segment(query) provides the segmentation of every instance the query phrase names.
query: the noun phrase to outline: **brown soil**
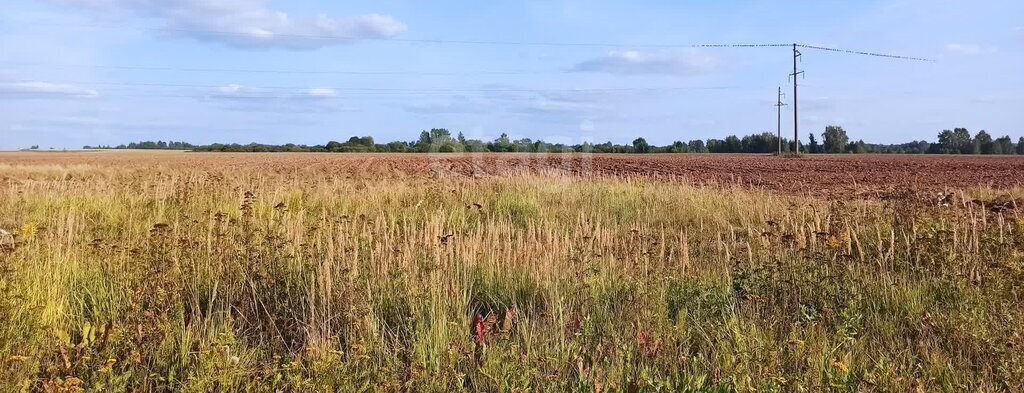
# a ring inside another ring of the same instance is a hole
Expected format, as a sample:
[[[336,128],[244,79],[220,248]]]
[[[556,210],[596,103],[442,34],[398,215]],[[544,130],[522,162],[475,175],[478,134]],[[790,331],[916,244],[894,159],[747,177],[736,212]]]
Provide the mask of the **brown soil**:
[[[1024,186],[1024,156],[854,155],[816,155],[797,158],[778,158],[770,155],[708,154],[595,155],[570,154],[340,154],[292,153],[195,153],[156,151],[89,151],[85,152],[0,152],[0,165],[87,165],[91,166],[193,168],[204,170],[249,168],[305,175],[325,172],[353,177],[474,177],[501,176],[524,173],[584,176],[637,176],[702,184],[732,185],[835,198],[875,197],[880,198],[899,198],[976,187],[1003,189]]]

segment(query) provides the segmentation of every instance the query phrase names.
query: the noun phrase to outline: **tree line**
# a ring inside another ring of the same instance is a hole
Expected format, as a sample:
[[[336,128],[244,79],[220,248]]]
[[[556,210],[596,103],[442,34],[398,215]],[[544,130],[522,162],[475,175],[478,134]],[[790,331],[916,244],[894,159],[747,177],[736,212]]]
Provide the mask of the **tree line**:
[[[741,136],[731,135],[723,139],[677,141],[665,146],[650,145],[643,137],[637,138],[630,144],[615,144],[611,142],[571,144],[552,143],[528,138],[512,139],[505,133],[490,141],[467,138],[460,132],[453,136],[449,129],[435,128],[428,131],[422,131],[416,141],[396,141],[380,144],[369,136],[353,136],[344,142],[332,141],[322,145],[286,144],[280,145],[252,143],[248,144],[224,144],[194,145],[184,142],[166,141],[147,141],[115,146],[85,146],[84,149],[153,149],[186,150],[205,152],[385,152],[395,153],[416,152],[506,152],[554,153],[563,152],[605,153],[772,153],[778,150],[781,140],[773,133],[764,133]],[[822,134],[820,144],[815,134],[808,134],[809,142],[800,146],[802,153],[859,154],[869,153],[892,154],[1024,154],[1024,136],[1015,143],[1009,136],[994,138],[983,129],[972,135],[965,127],[939,132],[935,143],[922,140],[899,144],[879,144],[867,143],[862,140],[852,141],[842,126],[827,126]],[[784,151],[793,151],[793,141],[782,137],[781,142]]]
[[[91,146],[87,145],[82,148],[85,149],[141,149],[164,150],[191,150],[200,147],[186,142],[176,141],[144,141],[142,142],[134,142],[127,144],[123,144],[115,146],[103,146],[105,145]]]
[[[841,126],[827,126],[822,136],[824,143],[819,145],[811,134],[810,143],[804,148],[810,153],[891,153],[914,154],[1024,154],[1024,137],[1020,137],[1015,144],[1010,135],[996,138],[984,130],[978,131],[974,136],[965,128],[955,128],[951,130],[944,130],[937,135],[937,143],[932,143],[923,140],[900,144],[872,144],[866,143],[862,140],[852,141]]]

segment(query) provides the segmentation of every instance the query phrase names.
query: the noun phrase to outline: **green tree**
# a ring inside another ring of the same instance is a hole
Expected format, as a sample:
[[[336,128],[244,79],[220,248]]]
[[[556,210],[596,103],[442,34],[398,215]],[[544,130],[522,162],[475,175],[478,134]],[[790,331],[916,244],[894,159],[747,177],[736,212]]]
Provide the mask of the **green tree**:
[[[1002,136],[994,141],[995,148],[994,149],[994,154],[1014,154],[1014,146],[1012,140],[1009,136]]]
[[[906,153],[920,154],[924,154],[928,153],[931,148],[932,144],[926,141],[922,140],[922,141],[911,142],[908,146]]]
[[[995,144],[990,134],[983,130],[980,130],[973,139],[973,144],[971,154],[995,154]]]
[[[958,150],[955,144],[955,137],[952,130],[942,130],[937,136],[937,143],[932,146],[934,153],[943,154],[954,154],[958,152]]]
[[[860,141],[850,143],[847,148],[847,151],[856,154],[864,154],[869,152],[868,145],[862,140],[858,140]]]
[[[512,144],[507,134],[503,133],[491,144],[490,149],[493,152],[508,152],[512,151]]]
[[[771,133],[759,133],[761,134],[756,134],[744,136],[741,141],[741,147],[740,152],[747,153],[770,153],[775,151],[778,149],[777,136]]]
[[[407,152],[407,146],[405,142],[393,141],[395,142],[390,142],[386,144],[387,151],[392,152]]]
[[[432,143],[431,134],[427,131],[421,131],[418,141],[415,144],[415,150],[421,152],[428,152]]]
[[[432,128],[429,133],[431,139],[431,143],[446,143],[451,141],[452,137],[450,131],[446,129],[442,128]]]
[[[818,142],[813,133],[810,133],[809,136],[808,152],[811,153],[818,153],[820,148]]]
[[[743,147],[742,142],[736,135],[731,135],[726,137],[724,141],[723,152],[728,153],[737,153],[742,152]]]
[[[1024,137],[1020,137],[1016,147],[1016,153],[1019,154],[1024,155]]]
[[[843,152],[849,142],[848,136],[841,126],[830,126],[832,125],[826,127],[823,136],[824,146],[825,152],[834,154]]]
[[[944,130],[938,134],[938,146],[935,152],[943,154],[970,154],[974,147],[972,139],[968,130],[964,128],[956,128],[953,130]]]
[[[970,154],[973,150],[973,141],[969,132],[966,128],[956,128],[953,132],[954,136],[954,140],[956,144],[958,150],[960,154]]]
[[[692,140],[688,142],[688,150],[693,153],[708,153],[708,150],[703,140]],[[1024,141],[1024,138],[1021,139]]]
[[[687,153],[689,152],[689,148],[687,144],[686,144],[681,141],[676,141],[669,147],[669,152],[674,153]]]
[[[636,139],[632,143],[635,153],[648,153],[650,150],[650,146],[644,138],[641,137]]]

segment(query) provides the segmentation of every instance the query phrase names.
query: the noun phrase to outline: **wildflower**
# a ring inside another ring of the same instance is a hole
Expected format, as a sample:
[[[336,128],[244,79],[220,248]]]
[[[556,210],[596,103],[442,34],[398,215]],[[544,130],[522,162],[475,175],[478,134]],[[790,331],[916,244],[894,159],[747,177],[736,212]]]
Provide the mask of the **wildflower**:
[[[839,248],[839,241],[837,237],[835,236],[830,235],[827,239],[826,243],[828,247],[834,249]]]
[[[19,362],[21,362],[29,359],[29,357],[28,356],[18,355],[12,355],[8,357],[8,362],[14,363]]]
[[[30,237],[35,235],[38,233],[38,229],[35,225],[30,223],[26,223],[20,228],[19,232],[21,236]]]
[[[847,365],[838,360],[834,360],[833,362],[833,366],[838,369],[844,373],[848,373],[849,369]]]
[[[643,331],[642,331],[638,333],[638,335],[637,340],[641,346],[645,346],[650,342],[650,338],[649,334]]]
[[[98,371],[98,372],[103,373],[107,373],[111,372],[114,365],[117,361],[117,359],[113,358],[109,358],[105,363]]]
[[[835,249],[845,248],[850,244],[851,240],[849,233],[844,233],[838,236],[833,235],[829,235],[826,241],[826,245],[830,248]]]
[[[485,318],[481,313],[477,315],[473,323],[474,337],[478,345],[484,343],[486,336],[494,331],[494,328],[497,323],[497,315],[493,313],[489,313]]]
[[[64,380],[64,386],[70,389],[68,391],[78,391],[83,382],[82,380],[74,376],[70,376]]]
[[[475,318],[473,325],[474,325],[474,337],[477,344],[483,343],[485,336],[486,331],[485,328],[483,316],[479,313]]]

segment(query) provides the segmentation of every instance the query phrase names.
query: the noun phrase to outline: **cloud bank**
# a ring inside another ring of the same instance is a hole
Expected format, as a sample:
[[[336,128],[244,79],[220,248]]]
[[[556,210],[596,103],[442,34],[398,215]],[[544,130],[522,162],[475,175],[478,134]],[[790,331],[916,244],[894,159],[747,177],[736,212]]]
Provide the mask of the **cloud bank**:
[[[268,8],[269,0],[57,0],[63,3],[76,5],[99,12],[126,11],[163,22],[163,29],[172,34],[186,36],[201,40],[217,42],[236,47],[249,48],[315,49],[332,45],[345,44],[370,39],[387,39],[406,31],[407,26],[389,15],[369,14],[345,17],[333,17],[323,14],[312,16],[298,16]]]
[[[971,56],[980,54],[986,51],[986,50],[977,45],[971,44],[954,43],[950,43],[945,45],[945,50],[950,53],[961,55],[966,55]]]
[[[0,97],[15,98],[93,98],[99,95],[96,90],[88,89],[68,84],[64,84],[35,81],[26,81],[24,82],[0,82]]]
[[[570,71],[575,72],[586,72],[628,75],[664,75],[687,76],[704,74],[712,72],[718,68],[720,64],[717,58],[694,50],[680,51],[644,52],[631,50],[629,51],[612,51],[604,56],[584,61],[574,66]]]
[[[325,113],[330,112],[349,112],[356,109],[346,105],[336,90],[331,88],[314,88],[295,90],[287,90],[252,87],[236,84],[228,84],[214,89],[206,94],[196,97],[202,101],[219,102],[228,104],[227,109],[242,111],[248,111],[306,113],[315,112]]]

